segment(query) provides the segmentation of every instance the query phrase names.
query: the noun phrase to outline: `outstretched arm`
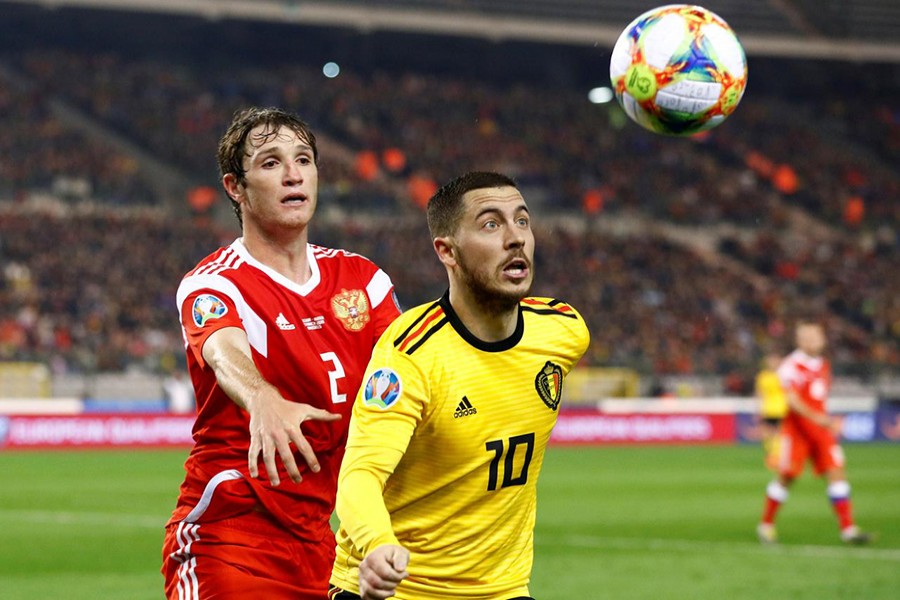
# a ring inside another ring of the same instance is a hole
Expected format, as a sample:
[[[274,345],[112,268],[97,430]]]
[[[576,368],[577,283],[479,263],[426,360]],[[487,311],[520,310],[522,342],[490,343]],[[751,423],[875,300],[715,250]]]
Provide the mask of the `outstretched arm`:
[[[238,327],[227,327],[212,333],[202,346],[202,357],[215,373],[218,384],[234,402],[250,414],[250,445],[248,455],[249,472],[252,477],[258,477],[259,454],[262,454],[267,474],[272,485],[277,486],[280,482],[276,461],[276,452],[281,459],[291,479],[298,483],[302,478],[290,447],[292,442],[314,473],[320,469],[317,457],[301,431],[301,424],[308,420],[336,421],[342,416],[309,405],[289,401],[283,398],[278,390],[263,378],[253,361],[250,345],[245,332]]]

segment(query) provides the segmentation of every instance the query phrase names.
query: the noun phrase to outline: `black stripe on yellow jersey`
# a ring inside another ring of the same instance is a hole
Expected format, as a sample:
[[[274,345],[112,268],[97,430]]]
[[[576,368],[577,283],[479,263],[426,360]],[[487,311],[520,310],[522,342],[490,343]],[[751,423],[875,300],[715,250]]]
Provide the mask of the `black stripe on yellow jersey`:
[[[474,347],[487,352],[501,352],[512,348],[521,340],[524,330],[524,322],[521,314],[525,311],[545,315],[553,315],[573,319],[578,318],[571,306],[566,303],[556,299],[545,302],[532,298],[526,298],[520,304],[516,331],[508,338],[498,342],[485,342],[473,336],[450,307],[449,300],[449,292],[445,292],[441,299],[430,306],[394,341],[394,347],[410,356],[435,333],[447,324],[451,324],[460,336]]]

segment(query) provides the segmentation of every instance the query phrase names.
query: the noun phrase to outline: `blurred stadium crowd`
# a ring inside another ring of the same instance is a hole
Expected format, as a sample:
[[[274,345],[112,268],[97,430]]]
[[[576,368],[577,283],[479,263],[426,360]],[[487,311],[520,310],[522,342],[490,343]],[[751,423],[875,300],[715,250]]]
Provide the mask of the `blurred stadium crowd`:
[[[863,98],[838,91],[803,99],[752,93],[755,74],[751,60],[750,91],[729,123],[692,141],[653,136],[628,123],[616,104],[592,105],[581,88],[523,83],[508,85],[473,78],[345,67],[337,78],[324,78],[319,65],[239,64],[221,68],[185,59],[177,64],[112,52],[28,49],[0,56],[0,360],[44,360],[58,372],[165,370],[181,359],[182,345],[173,298],[181,276],[203,256],[237,236],[234,223],[216,217],[228,201],[219,193],[214,157],[217,140],[235,109],[251,104],[284,106],[301,114],[322,138],[320,219],[312,233],[313,242],[348,248],[373,259],[390,273],[406,308],[441,294],[446,276],[431,252],[421,207],[437,184],[467,169],[496,169],[517,177],[537,216],[537,294],[563,298],[581,309],[590,324],[593,340],[586,364],[631,367],[647,374],[738,374],[734,391],[742,393],[764,350],[788,351],[790,320],[803,314],[823,318],[829,327],[837,373],[869,377],[900,365],[900,120],[896,96]],[[182,174],[192,187],[176,199],[163,193],[141,157],[150,156]],[[127,140],[137,152],[104,141],[113,136]],[[61,105],[86,120],[74,127]]]

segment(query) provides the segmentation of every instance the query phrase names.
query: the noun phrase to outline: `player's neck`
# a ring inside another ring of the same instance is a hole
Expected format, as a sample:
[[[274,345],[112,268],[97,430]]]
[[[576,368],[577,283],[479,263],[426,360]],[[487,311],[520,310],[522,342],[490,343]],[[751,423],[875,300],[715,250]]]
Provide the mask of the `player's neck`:
[[[295,232],[290,236],[284,236],[280,238],[264,235],[257,231],[245,228],[242,239],[243,244],[251,256],[256,260],[296,283],[301,285],[307,282],[312,275],[307,252],[307,236],[305,228],[301,234]]]
[[[452,308],[468,331],[477,338],[485,342],[496,342],[506,340],[515,333],[518,322],[518,304],[503,309],[487,306],[472,295],[470,290],[463,286],[450,286],[449,300]]]

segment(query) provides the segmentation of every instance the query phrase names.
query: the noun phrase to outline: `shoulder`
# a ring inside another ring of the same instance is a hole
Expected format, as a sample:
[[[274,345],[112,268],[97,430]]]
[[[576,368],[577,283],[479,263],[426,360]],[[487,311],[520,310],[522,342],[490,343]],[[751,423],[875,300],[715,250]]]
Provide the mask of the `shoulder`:
[[[526,321],[526,331],[537,329],[539,335],[545,338],[547,342],[559,346],[571,347],[571,351],[580,357],[587,349],[590,339],[590,334],[586,323],[579,311],[566,302],[558,299],[542,297],[529,297],[522,300],[520,304],[523,316]]]
[[[362,255],[340,248],[331,248],[310,243],[309,246],[311,251],[317,262],[328,264],[336,264],[354,266],[364,269],[370,268],[374,269],[378,268],[373,261]]]
[[[202,275],[217,274],[224,271],[236,269],[245,262],[239,251],[232,245],[221,247],[198,262],[196,266],[184,276],[184,279]]]
[[[185,299],[198,290],[211,289],[219,291],[235,300],[241,297],[237,280],[236,274],[245,261],[232,245],[219,249],[203,259],[190,271],[183,278],[176,293],[177,303],[180,307]]]
[[[397,351],[410,355],[449,321],[439,301],[433,301],[410,309],[402,313],[385,332],[378,345],[394,348]]]
[[[352,273],[359,277],[370,278],[379,273],[384,274],[384,271],[369,258],[344,249],[323,247],[313,244],[309,244],[312,255],[320,269],[327,272],[335,272]]]
[[[782,384],[793,384],[798,378],[802,369],[803,361],[803,355],[798,351],[794,351],[785,357],[780,364],[776,372],[778,377]]]
[[[561,300],[552,298],[540,297],[529,297],[522,300],[520,304],[523,311],[548,316],[568,318],[578,320],[583,320],[579,312],[569,304]]]
[[[324,277],[333,278],[341,285],[356,286],[364,287],[374,307],[378,307],[393,289],[393,283],[388,274],[366,257],[343,249],[336,249],[310,244],[310,248],[320,271]]]
[[[520,306],[524,316],[544,326],[574,331],[587,331],[587,326],[581,314],[572,306],[566,302],[558,299],[539,297],[528,297],[521,301]]]

